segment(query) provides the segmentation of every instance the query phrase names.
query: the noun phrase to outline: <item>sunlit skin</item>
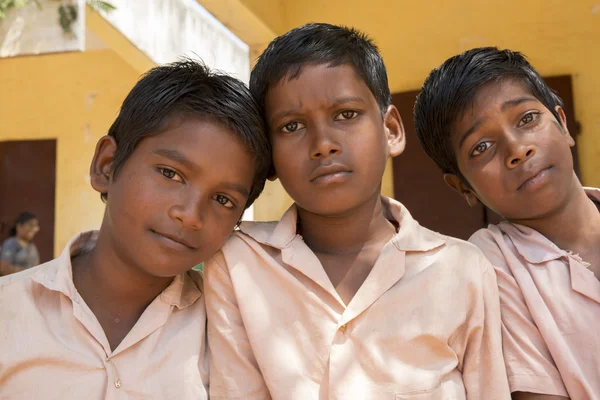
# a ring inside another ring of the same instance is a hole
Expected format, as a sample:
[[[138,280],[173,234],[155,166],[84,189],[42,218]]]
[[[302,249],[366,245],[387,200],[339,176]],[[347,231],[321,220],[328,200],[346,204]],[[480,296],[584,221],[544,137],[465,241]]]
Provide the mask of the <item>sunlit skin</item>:
[[[98,192],[107,194],[107,205],[96,247],[90,252],[73,259],[73,278],[76,287],[101,324],[113,349],[119,344],[154,298],[162,292],[177,275],[206,260],[223,245],[242,215],[252,186],[254,174],[254,160],[234,133],[219,123],[209,120],[189,117],[172,120],[163,132],[141,140],[115,176],[111,167],[117,146],[113,138],[106,136],[99,141],[91,168],[91,184]]]
[[[267,122],[272,143],[274,168],[283,186],[297,204],[302,235],[306,243],[316,254],[337,291],[346,303],[350,301],[369,273],[381,249],[395,233],[395,228],[384,211],[380,195],[382,178],[388,157],[400,154],[405,146],[404,130],[397,109],[393,106],[388,107],[383,117],[375,99],[369,88],[350,65],[334,67],[320,65],[305,65],[297,78],[290,79],[286,77],[268,91],[265,100]]]
[[[567,129],[564,114],[560,108],[561,122],[524,87],[510,81],[485,86],[478,91],[474,103],[455,124],[452,131],[452,146],[457,158],[459,168],[482,202],[497,213],[514,222],[544,218],[569,202],[579,183],[574,173],[570,147],[575,144]]]

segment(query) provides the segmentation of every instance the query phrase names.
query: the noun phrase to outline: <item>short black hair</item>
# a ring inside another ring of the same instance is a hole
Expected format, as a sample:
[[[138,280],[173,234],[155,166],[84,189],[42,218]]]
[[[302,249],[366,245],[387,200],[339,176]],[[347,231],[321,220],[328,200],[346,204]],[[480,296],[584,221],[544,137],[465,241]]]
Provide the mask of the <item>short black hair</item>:
[[[228,75],[210,70],[203,62],[185,58],[173,63],[156,67],[147,72],[137,83],[130,92],[123,103],[118,116],[107,133],[114,138],[117,144],[117,149],[111,171],[116,175],[142,138],[159,134],[166,125],[170,117],[184,117],[195,116],[216,120],[234,132],[254,157],[256,170],[253,185],[245,207],[250,206],[262,191],[271,166],[271,150],[260,109],[244,83]]]
[[[294,29],[274,39],[258,59],[256,64],[251,73],[250,82],[250,90],[264,110],[265,98],[269,89],[280,82],[283,78],[293,79],[298,77],[304,65],[311,64],[327,64],[331,67],[336,67],[345,64],[350,64],[364,81],[375,98],[383,116],[391,102],[391,97],[385,65],[376,45],[367,35],[353,28],[322,23],[310,23]]]
[[[16,236],[17,232],[17,226],[20,225],[24,224],[31,220],[37,219],[36,215],[30,212],[21,212],[17,218],[16,218],[14,223],[12,227],[10,228],[9,233],[9,237],[13,237]]]
[[[525,85],[538,100],[560,121],[556,106],[563,106],[562,100],[547,86],[542,78],[521,53],[509,50],[500,50],[495,47],[483,47],[470,50],[448,59],[439,67],[433,70],[426,79],[416,101],[414,110],[415,130],[421,144],[425,151],[445,173],[455,174],[468,184],[458,169],[456,156],[451,146],[451,131],[457,120],[474,101],[477,91],[486,84],[506,80],[514,80]]]

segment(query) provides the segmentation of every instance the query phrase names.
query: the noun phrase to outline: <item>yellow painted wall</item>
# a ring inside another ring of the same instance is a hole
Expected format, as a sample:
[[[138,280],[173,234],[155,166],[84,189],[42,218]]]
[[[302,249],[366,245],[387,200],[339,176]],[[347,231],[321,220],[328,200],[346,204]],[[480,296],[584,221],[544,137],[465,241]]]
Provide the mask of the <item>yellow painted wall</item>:
[[[287,1],[285,0],[239,0],[243,5],[249,9],[278,35],[282,34],[287,31],[287,20],[284,12]]]
[[[55,256],[59,254],[71,237],[80,231],[98,228],[102,219],[104,208],[99,196],[89,185],[89,166],[97,140],[106,133],[117,114],[122,101],[137,80],[139,73],[111,50],[98,50],[82,53],[72,53],[0,59],[0,141],[7,140],[57,139],[56,203],[55,216]]]
[[[449,57],[470,48],[491,45],[523,51],[541,74],[547,76],[567,74],[573,75],[574,100],[577,120],[581,123],[582,133],[577,139],[584,185],[600,187],[600,0],[468,0],[390,1],[340,0],[281,0],[280,8],[270,12],[259,0],[243,0],[244,4],[249,8],[278,34],[308,22],[325,22],[354,26],[370,34],[378,43],[387,66],[392,92],[418,89],[429,72]],[[280,192],[281,188],[272,186],[266,197],[259,199],[259,206],[264,208],[265,219],[275,218],[288,201]],[[384,180],[384,193],[393,194],[392,175],[389,167]],[[283,19],[277,23],[272,22],[279,14]],[[418,142],[407,145],[418,146]],[[273,201],[261,203],[269,198]],[[405,119],[413,116],[404,114]]]
[[[197,0],[251,47],[251,62],[274,36],[306,22],[319,21],[355,26],[373,36],[380,47],[388,68],[391,90],[395,92],[419,88],[429,71],[450,56],[474,46],[494,45],[522,50],[543,75],[573,74],[576,117],[583,129],[578,141],[583,178],[586,185],[600,186],[600,30],[600,0],[486,0],[441,1],[415,2],[410,1],[318,0]],[[88,25],[111,49],[74,53],[0,59],[0,140],[58,139],[55,245],[55,255],[61,250],[72,235],[80,231],[97,227],[101,221],[103,205],[87,181],[88,168],[96,140],[105,133],[116,116],[120,104],[141,73],[153,64],[97,15],[88,15]],[[278,219],[291,201],[278,182],[269,182],[255,205],[255,218],[259,220]],[[383,182],[383,193],[389,195],[393,193],[391,168],[387,169]]]

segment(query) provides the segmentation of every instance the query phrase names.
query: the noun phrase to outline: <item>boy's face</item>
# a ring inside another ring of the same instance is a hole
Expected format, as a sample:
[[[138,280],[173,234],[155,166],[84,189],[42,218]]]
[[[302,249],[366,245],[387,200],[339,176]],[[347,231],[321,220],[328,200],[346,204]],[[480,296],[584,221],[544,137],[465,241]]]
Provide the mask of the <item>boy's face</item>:
[[[208,119],[190,118],[181,118],[170,122],[162,133],[142,139],[116,175],[106,183],[106,188],[94,186],[97,190],[108,193],[107,206],[102,228],[108,230],[117,254],[131,265],[153,276],[172,277],[189,269],[212,256],[224,243],[241,217],[253,183],[254,171],[254,160],[243,145],[230,130],[221,124]],[[94,162],[105,172],[110,170],[111,150],[117,149],[112,138],[105,137],[99,143]],[[102,178],[92,176],[92,183]]]
[[[265,109],[273,151],[273,161],[276,173],[286,191],[303,210],[322,215],[338,215],[350,211],[379,193],[387,158],[401,153],[404,147],[404,134],[400,117],[395,107],[390,106],[382,119],[376,100],[368,87],[351,66],[305,65],[297,78],[289,80],[285,77],[268,91],[265,100]]]
[[[524,220],[543,217],[564,204],[572,192],[575,181],[570,147],[575,144],[568,132],[563,110],[557,106],[562,121],[558,122],[552,113],[532,95],[525,85],[513,80],[506,80],[484,86],[477,92],[474,103],[455,124],[452,131],[452,146],[456,155],[459,169],[471,186],[471,191],[454,175],[446,176],[446,181],[466,197],[474,196],[495,212],[510,220]]]

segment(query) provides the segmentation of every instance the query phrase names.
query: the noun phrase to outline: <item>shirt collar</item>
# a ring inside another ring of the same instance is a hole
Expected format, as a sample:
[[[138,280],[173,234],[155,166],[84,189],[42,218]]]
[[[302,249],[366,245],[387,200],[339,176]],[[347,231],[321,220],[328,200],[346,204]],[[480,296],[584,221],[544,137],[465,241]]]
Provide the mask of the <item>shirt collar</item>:
[[[398,201],[382,196],[382,200],[384,211],[400,225],[397,233],[392,240],[397,248],[402,251],[427,251],[445,244],[448,237],[424,228],[413,218],[408,210]],[[282,249],[290,245],[296,236],[296,229],[298,218],[297,206],[294,203],[284,214],[279,222],[243,222],[240,227],[241,231],[250,236],[259,243],[265,244],[275,248]]]
[[[510,236],[512,242],[519,253],[529,262],[535,264],[540,264],[566,256],[570,254],[569,252],[561,249],[539,232],[523,225],[503,221],[498,224],[499,229]],[[600,189],[595,188],[585,187],[584,189],[589,198],[600,201]],[[578,258],[575,254],[576,259]]]
[[[32,277],[34,281],[53,291],[61,292],[72,300],[76,298],[77,291],[73,283],[72,266],[71,259],[83,253],[91,251],[95,247],[99,233],[98,231],[89,231],[78,234],[70,240],[58,258],[48,263],[44,268],[40,268]],[[195,279],[193,279],[189,272],[178,275],[168,287],[161,293],[160,297],[163,302],[181,309],[188,307],[201,297],[202,279],[199,273],[193,272]]]

